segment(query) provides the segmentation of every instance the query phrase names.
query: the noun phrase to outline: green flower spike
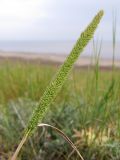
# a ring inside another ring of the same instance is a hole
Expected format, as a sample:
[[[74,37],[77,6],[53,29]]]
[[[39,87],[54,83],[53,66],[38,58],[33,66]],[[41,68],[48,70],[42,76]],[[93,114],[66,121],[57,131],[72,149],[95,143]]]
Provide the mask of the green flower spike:
[[[28,136],[34,132],[38,125],[38,123],[42,123],[41,122],[49,108],[49,107],[59,92],[65,81],[73,65],[76,61],[78,58],[80,54],[93,36],[96,29],[104,13],[102,10],[94,17],[94,18],[92,21],[85,30],[85,31],[81,33],[80,37],[77,41],[71,52],[67,58],[64,63],[60,68],[53,80],[51,82],[49,86],[48,86],[40,100],[38,105],[34,111],[25,133],[25,134],[14,155],[13,154],[12,160],[15,160],[15,158],[20,150],[22,146],[26,140]]]
[[[80,37],[77,41],[69,56],[67,58],[64,63],[61,67],[57,73],[55,77],[51,82],[50,84],[45,91],[40,101],[38,106],[35,110],[29,123],[27,128],[26,133],[32,133],[37,126],[39,121],[40,123],[48,110],[50,105],[53,101],[57,95],[64,83],[73,65],[78,58],[80,54],[83,50],[84,48],[88,43],[91,38],[92,38],[95,31],[103,15],[103,11],[100,11],[94,18],[92,22],[89,25],[84,32],[81,33]]]

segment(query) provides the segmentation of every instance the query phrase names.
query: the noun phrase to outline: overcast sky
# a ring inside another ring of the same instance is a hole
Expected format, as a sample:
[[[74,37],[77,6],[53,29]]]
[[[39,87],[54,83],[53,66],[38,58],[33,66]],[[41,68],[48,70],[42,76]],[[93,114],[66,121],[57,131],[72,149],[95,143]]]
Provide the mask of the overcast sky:
[[[112,34],[112,13],[115,9],[117,13],[117,37],[120,41],[120,18],[119,14],[120,10],[120,0],[0,0],[0,40],[76,40],[81,32],[84,28],[91,20],[96,13],[101,9],[104,9],[105,15],[100,25],[98,31],[97,29],[96,37],[100,37],[105,40],[111,40]]]

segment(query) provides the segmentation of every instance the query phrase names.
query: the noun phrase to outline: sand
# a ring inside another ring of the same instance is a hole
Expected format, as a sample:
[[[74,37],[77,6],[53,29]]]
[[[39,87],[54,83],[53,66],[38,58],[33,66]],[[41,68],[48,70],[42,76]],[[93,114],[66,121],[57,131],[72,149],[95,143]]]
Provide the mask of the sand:
[[[16,52],[0,52],[0,59],[17,59],[30,60],[28,61],[33,60],[39,60],[45,63],[61,63],[59,64],[63,63],[67,55],[59,54],[60,55],[56,54],[46,54],[48,53],[42,54],[32,53]],[[89,57],[83,57],[81,56],[78,60],[75,65],[79,67],[83,67],[94,66],[94,64],[95,64],[93,59]],[[100,62],[99,63],[101,68],[103,68],[107,69],[111,68],[112,64],[112,60],[108,59],[100,59]],[[115,60],[115,66],[116,68],[120,68],[120,60]]]

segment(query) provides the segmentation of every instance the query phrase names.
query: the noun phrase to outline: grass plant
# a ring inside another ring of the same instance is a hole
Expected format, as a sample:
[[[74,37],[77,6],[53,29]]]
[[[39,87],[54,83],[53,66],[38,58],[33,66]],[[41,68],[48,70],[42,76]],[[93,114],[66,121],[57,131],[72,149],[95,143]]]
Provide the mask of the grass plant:
[[[103,15],[103,11],[100,11],[94,18],[92,22],[90,24],[81,35],[79,39],[77,41],[73,49],[70,54],[65,61],[57,73],[55,77],[51,82],[49,86],[48,86],[40,100],[39,104],[38,105],[34,111],[33,115],[29,123],[24,136],[11,160],[15,160],[21,148],[25,142],[27,138],[36,128],[39,122],[41,122],[43,118],[48,110],[50,105],[53,101],[57,95],[63,85],[65,80],[71,69],[73,65],[78,58],[80,54],[91,39],[92,38],[95,31]]]
[[[47,123],[59,128],[70,137],[70,138],[76,145],[79,150],[83,156],[85,160],[92,160],[94,156],[96,160],[101,160],[105,159],[109,160],[119,159],[119,142],[118,140],[120,136],[119,106],[120,102],[119,96],[120,84],[120,75],[119,70],[115,70],[114,73],[115,82],[113,86],[111,78],[112,72],[113,71],[99,70],[98,97],[97,96],[98,101],[96,104],[96,98],[95,94],[96,90],[96,84],[92,82],[96,75],[93,69],[88,72],[79,68],[74,68],[75,90],[74,87],[74,83],[72,73],[66,81],[59,95],[49,111],[46,115],[43,120],[44,123]],[[41,97],[44,91],[42,86],[46,87],[50,80],[58,69],[58,67],[42,65],[32,64],[25,64],[21,62],[17,65],[17,64],[11,65],[11,61],[7,64],[10,72],[6,71],[6,61],[2,65],[2,69],[0,69],[0,73],[8,73],[3,75],[2,80],[1,91],[0,104],[0,144],[1,156],[5,157],[6,159],[10,159],[11,155],[14,151],[18,143],[20,138],[23,133],[24,127],[22,124],[23,121],[26,127],[34,107],[37,106],[39,99],[39,93],[40,93]],[[70,159],[79,159],[76,154],[72,153],[70,149],[66,143],[52,131],[49,128],[48,130],[42,129],[37,129],[35,133],[30,137],[33,143],[33,147],[31,146],[29,141],[23,146],[22,151],[19,155],[19,159],[47,159],[67,159],[70,152]],[[34,94],[30,94],[31,90],[30,85],[34,85],[35,81],[36,83],[34,90],[33,89]],[[11,76],[11,82],[6,85],[6,80]],[[21,76],[21,83],[19,80],[19,76],[14,76],[15,72]],[[19,91],[20,87],[24,86],[24,82],[26,88]],[[16,92],[15,93],[10,90],[11,85]],[[26,80],[33,75],[31,81]],[[9,94],[13,97],[10,101]],[[9,90],[8,94],[3,90]],[[28,73],[29,69],[31,74],[30,76]],[[112,89],[114,89],[114,94],[112,94]],[[38,74],[43,76],[37,77]],[[35,151],[38,154],[34,154],[34,149]],[[45,82],[44,77],[46,77],[46,81]],[[38,87],[40,89],[38,94]],[[2,97],[6,100],[4,102]],[[21,75],[21,69],[23,74]],[[49,73],[46,75],[43,73]]]

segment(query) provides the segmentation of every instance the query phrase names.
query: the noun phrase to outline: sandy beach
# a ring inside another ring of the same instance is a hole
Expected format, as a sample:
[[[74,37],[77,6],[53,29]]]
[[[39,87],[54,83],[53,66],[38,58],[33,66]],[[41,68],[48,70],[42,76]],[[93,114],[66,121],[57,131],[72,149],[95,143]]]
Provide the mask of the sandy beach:
[[[18,60],[33,61],[38,61],[38,60],[44,63],[52,63],[59,64],[63,63],[65,59],[67,56],[68,55],[52,54],[44,54],[32,53],[16,52],[0,52],[0,60],[10,59],[12,60],[16,60],[14,59]],[[94,64],[94,59],[93,59],[89,57],[80,57],[76,63],[75,66],[79,67],[83,67],[94,66],[95,62]],[[111,69],[112,65],[112,60],[108,59],[100,59],[99,63],[101,68],[106,69]],[[120,60],[115,60],[115,66],[116,68],[120,68]]]

